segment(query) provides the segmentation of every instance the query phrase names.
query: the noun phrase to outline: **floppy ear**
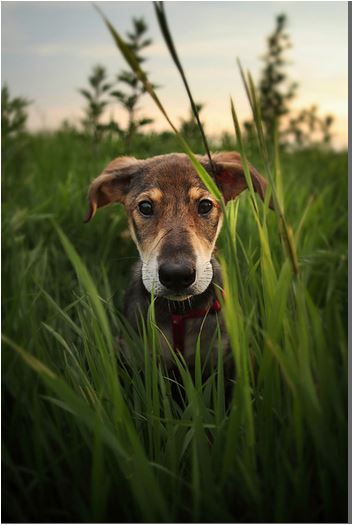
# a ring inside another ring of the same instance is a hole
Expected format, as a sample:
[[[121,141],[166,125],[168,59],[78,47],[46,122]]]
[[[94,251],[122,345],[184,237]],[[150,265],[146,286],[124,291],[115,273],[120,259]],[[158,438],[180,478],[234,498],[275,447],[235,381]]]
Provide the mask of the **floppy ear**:
[[[242,166],[240,154],[235,152],[225,152],[223,153],[215,154],[212,158],[214,162],[216,170],[215,178],[217,184],[221,190],[226,202],[237,197],[240,193],[248,188],[244,171]],[[267,186],[267,182],[249,162],[248,164],[249,170],[254,189],[254,191],[258,193],[262,200],[264,200]],[[271,200],[269,206],[273,209],[272,198]]]
[[[124,202],[132,177],[137,171],[142,162],[132,157],[118,157],[109,164],[102,173],[91,184],[89,188],[88,195],[89,206],[84,222],[89,222],[96,212],[97,208],[117,202]]]

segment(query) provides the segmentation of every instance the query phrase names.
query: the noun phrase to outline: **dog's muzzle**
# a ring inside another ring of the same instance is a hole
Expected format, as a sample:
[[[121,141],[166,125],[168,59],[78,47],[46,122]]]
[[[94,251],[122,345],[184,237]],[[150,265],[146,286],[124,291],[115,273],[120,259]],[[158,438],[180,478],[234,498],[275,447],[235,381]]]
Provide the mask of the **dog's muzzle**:
[[[195,282],[196,276],[196,270],[191,265],[185,264],[180,264],[170,262],[164,263],[159,267],[159,271],[158,273],[161,284],[170,291],[178,293],[182,292],[191,286]]]
[[[157,256],[143,261],[142,270],[142,280],[147,291],[157,296],[165,297],[172,300],[184,300],[194,295],[200,294],[204,292],[212,281],[213,273],[212,265],[210,261],[197,258],[195,262],[189,259],[179,260],[165,260],[157,262]]]

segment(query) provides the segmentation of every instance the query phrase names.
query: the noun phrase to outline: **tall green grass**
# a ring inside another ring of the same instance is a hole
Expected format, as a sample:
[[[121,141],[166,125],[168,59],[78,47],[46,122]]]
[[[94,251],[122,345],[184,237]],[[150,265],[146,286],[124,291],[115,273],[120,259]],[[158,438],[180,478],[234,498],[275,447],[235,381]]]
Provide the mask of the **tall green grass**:
[[[46,136],[32,136],[22,151],[3,158],[4,179],[3,232],[3,413],[5,418],[3,452],[5,502],[3,519],[7,521],[135,521],[150,522],[183,521],[259,522],[272,521],[347,521],[347,154],[315,149],[279,155],[278,148],[270,153],[261,137],[262,130],[251,78],[244,75],[257,127],[260,147],[250,160],[269,177],[276,212],[268,211],[269,193],[264,206],[251,189],[226,208],[226,223],[220,237],[218,254],[223,274],[226,299],[223,311],[237,373],[230,400],[226,401],[222,362],[223,356],[219,334],[218,365],[209,379],[203,380],[199,344],[195,350],[195,370],[188,370],[181,356],[174,355],[179,377],[169,376],[158,357],[158,334],[152,300],[148,318],[142,321],[140,334],[133,333],[121,314],[123,291],[129,278],[129,268],[138,255],[126,235],[126,218],[117,206],[102,211],[89,226],[83,226],[86,187],[112,157],[122,153],[118,145],[107,140],[93,157],[83,139],[68,131]],[[161,153],[160,141],[152,136],[138,139],[136,157]],[[233,112],[242,158],[246,167],[247,145],[243,141]],[[123,341],[132,350],[129,364],[116,349]],[[168,138],[174,149],[185,149],[183,140]]]

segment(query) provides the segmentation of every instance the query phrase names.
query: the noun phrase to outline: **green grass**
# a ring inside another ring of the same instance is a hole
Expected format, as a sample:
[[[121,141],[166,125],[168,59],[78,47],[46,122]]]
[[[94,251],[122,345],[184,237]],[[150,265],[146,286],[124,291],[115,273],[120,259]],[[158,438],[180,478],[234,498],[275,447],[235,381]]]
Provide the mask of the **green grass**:
[[[220,234],[218,256],[222,265],[227,300],[223,309],[238,372],[231,402],[226,405],[221,365],[208,381],[203,382],[199,365],[191,375],[179,359],[182,401],[171,394],[176,388],[159,363],[152,307],[140,338],[129,330],[121,315],[122,299],[137,252],[127,234],[127,221],[119,205],[101,211],[89,225],[83,225],[87,186],[110,159],[123,153],[120,144],[108,139],[94,153],[82,137],[67,130],[50,135],[29,136],[20,150],[9,144],[3,156],[3,411],[4,521],[12,521],[328,521],[347,521],[347,154],[316,149],[284,154],[274,179],[280,200],[283,182],[283,207],[298,259],[299,275],[295,275],[276,216],[256,200],[258,213],[248,191],[227,209],[228,227]],[[136,156],[141,157],[182,149],[176,139],[167,134],[164,141],[155,135],[138,137],[135,146]],[[120,332],[137,357],[128,368],[114,349],[114,336]],[[258,153],[251,151],[251,162],[266,174],[266,166]]]
[[[226,301],[223,310],[237,376],[228,400],[223,368],[223,350],[219,331],[215,334],[219,351],[213,375],[203,380],[199,340],[195,349],[195,368],[190,372],[181,357],[172,352],[180,378],[168,374],[159,359],[158,335],[152,299],[147,319],[142,319],[140,334],[133,333],[121,314],[123,292],[136,252],[127,236],[126,216],[116,206],[99,213],[89,227],[83,225],[86,186],[112,158],[124,152],[110,137],[92,151],[86,140],[69,128],[50,136],[29,136],[26,143],[11,142],[4,151],[4,286],[4,399],[7,429],[2,449],[6,476],[6,521],[128,521],[147,522],[190,521],[252,522],[277,521],[347,521],[347,154],[313,149],[280,156],[276,137],[270,146],[263,135],[259,105],[251,76],[240,70],[252,109],[261,154],[243,141],[233,102],[230,106],[249,191],[226,209],[219,189],[194,156],[202,137],[188,145],[175,127],[131,50],[109,22],[105,21],[115,43],[165,117],[175,134],[138,136],[133,149],[139,158],[172,151],[185,151],[206,186],[220,202],[227,219],[219,241],[218,257],[222,268]],[[257,203],[247,166],[248,153],[270,182],[264,205]],[[167,24],[162,4],[155,4],[160,27],[193,105],[193,100]],[[122,343],[131,349],[131,360],[126,364],[119,351]],[[271,193],[274,212],[268,211]],[[208,149],[204,133],[201,140]]]

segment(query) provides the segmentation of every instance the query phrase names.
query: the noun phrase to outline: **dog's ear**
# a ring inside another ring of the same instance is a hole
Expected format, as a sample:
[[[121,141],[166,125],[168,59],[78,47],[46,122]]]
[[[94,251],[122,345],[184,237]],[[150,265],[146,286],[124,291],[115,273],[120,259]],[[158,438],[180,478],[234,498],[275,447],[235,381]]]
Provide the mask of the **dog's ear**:
[[[241,192],[248,188],[243,167],[241,161],[241,157],[239,153],[233,152],[222,152],[212,156],[215,168],[215,179],[217,184],[221,190],[224,198],[226,202],[237,197]],[[267,182],[256,170],[249,162],[248,164],[249,170],[253,185],[254,191],[258,193],[262,200],[264,200],[267,187]],[[273,209],[272,199],[268,205]]]
[[[143,162],[131,157],[118,157],[109,164],[102,173],[91,184],[88,193],[88,210],[84,222],[89,222],[99,207],[105,206],[117,202],[124,203],[132,177],[138,172]]]

